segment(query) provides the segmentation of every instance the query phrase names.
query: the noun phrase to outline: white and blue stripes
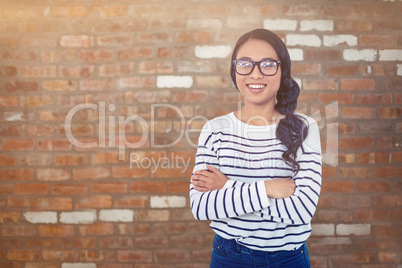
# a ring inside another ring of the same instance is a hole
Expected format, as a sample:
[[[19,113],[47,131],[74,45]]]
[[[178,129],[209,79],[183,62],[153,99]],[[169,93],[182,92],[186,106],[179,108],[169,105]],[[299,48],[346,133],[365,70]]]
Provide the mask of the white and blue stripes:
[[[190,195],[191,209],[195,218],[199,220],[212,220],[210,227],[218,234],[226,239],[236,239],[238,243],[253,249],[268,251],[291,250],[302,245],[311,233],[310,221],[314,214],[320,193],[321,183],[321,161],[320,138],[317,124],[310,118],[303,115],[309,124],[308,135],[297,153],[297,160],[300,165],[299,170],[295,175],[292,170],[282,159],[282,154],[286,149],[275,136],[277,124],[266,126],[253,126],[243,123],[231,113],[212,120],[205,125],[200,135],[194,171],[205,169],[207,164],[212,165],[217,168],[229,178],[223,189],[207,192],[196,191],[190,183]],[[266,192],[264,181],[278,178],[293,178],[296,185],[295,193],[290,198],[278,199],[268,198]]]

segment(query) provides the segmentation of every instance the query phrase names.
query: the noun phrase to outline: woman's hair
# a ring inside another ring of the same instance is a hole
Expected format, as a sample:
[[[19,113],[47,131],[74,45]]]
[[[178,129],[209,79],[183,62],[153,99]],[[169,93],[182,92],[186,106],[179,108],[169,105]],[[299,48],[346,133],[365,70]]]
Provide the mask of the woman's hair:
[[[292,167],[296,173],[299,169],[299,164],[296,160],[296,154],[298,149],[301,145],[307,135],[308,130],[307,125],[303,119],[303,118],[294,113],[297,106],[297,100],[300,90],[299,86],[291,76],[291,63],[288,51],[284,43],[277,35],[270,31],[265,29],[256,29],[241,36],[236,44],[232,55],[231,62],[232,62],[230,71],[233,82],[237,90],[236,75],[233,62],[236,59],[238,51],[244,43],[251,39],[257,39],[266,41],[274,48],[281,62],[280,64],[281,72],[281,80],[280,87],[276,96],[276,100],[275,109],[286,117],[279,122],[276,132],[277,138],[285,145],[287,149],[283,154],[284,161]]]

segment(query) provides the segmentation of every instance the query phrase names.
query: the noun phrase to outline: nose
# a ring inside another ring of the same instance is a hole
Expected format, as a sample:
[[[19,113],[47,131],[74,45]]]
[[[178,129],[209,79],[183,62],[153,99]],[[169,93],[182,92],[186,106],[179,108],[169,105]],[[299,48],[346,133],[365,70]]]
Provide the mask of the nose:
[[[256,79],[260,79],[263,78],[264,75],[261,73],[257,65],[254,65],[254,68],[250,74],[250,78]]]

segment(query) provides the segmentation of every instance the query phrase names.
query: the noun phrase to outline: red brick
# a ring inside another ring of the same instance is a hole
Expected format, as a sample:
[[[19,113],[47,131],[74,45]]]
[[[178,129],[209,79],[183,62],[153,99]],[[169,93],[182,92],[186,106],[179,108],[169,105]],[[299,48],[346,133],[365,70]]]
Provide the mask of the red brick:
[[[61,247],[64,248],[70,248],[75,249],[80,248],[78,249],[86,248],[86,249],[95,247],[95,238],[93,237],[88,237],[84,238],[63,238],[60,242]]]
[[[283,11],[285,15],[292,16],[312,16],[317,14],[318,10],[318,6],[305,5],[301,4],[296,4],[292,5],[287,5],[283,6]]]
[[[184,170],[184,167],[178,167],[168,168],[158,167],[155,171],[151,173],[151,177],[154,178],[189,178],[191,175],[192,169],[188,168],[186,169],[188,170]]]
[[[380,117],[383,118],[392,119],[396,119],[400,118],[401,112],[401,108],[397,107],[381,107],[379,110]]]
[[[0,183],[0,194],[9,194],[9,195],[13,194],[14,189],[14,185],[10,183],[4,184],[6,183],[2,183],[1,185]]]
[[[100,248],[117,249],[123,249],[127,248],[128,249],[133,248],[134,245],[132,237],[114,236],[112,237],[101,237],[99,240],[99,246]]]
[[[366,20],[350,19],[342,19],[337,21],[334,26],[335,30],[339,32],[372,32],[373,28],[373,22],[371,21]]]
[[[397,162],[402,162],[402,152],[393,152],[393,160]]]
[[[379,261],[383,263],[399,263],[399,252],[390,252],[380,251],[378,255],[379,255]]]
[[[18,212],[16,212],[2,211],[4,212],[0,212],[0,223],[13,223],[18,222],[21,216],[22,215]]]
[[[81,236],[94,236],[112,235],[113,233],[113,224],[109,223],[98,223],[94,224],[88,224],[79,226],[78,229]]]
[[[384,224],[374,226],[374,230],[375,238],[378,239],[395,239],[396,237],[400,237],[402,234],[402,230],[399,226],[395,224],[391,225]]]
[[[56,129],[54,126],[48,125],[24,125],[23,128],[24,134],[27,136],[39,136],[37,137],[46,136],[51,136],[55,135],[56,131]]]
[[[40,236],[45,237],[69,237],[74,236],[75,232],[74,230],[74,226],[70,225],[41,225],[37,228],[39,228],[39,232]]]
[[[38,140],[37,145],[38,150],[43,151],[67,151],[71,150],[72,146],[72,145],[67,139],[55,140],[45,139],[47,140]]]
[[[76,180],[93,180],[109,178],[110,176],[110,169],[107,167],[87,167],[89,168],[78,169],[74,169],[73,172],[73,179]]]
[[[70,180],[71,178],[71,174],[69,170],[68,169],[56,168],[38,168],[36,171],[36,175],[38,180],[43,181],[61,181]]]
[[[352,167],[343,167],[339,168],[339,173],[342,177],[347,178],[369,178],[371,175],[371,169],[366,167],[358,167],[354,166]]]
[[[76,184],[72,185],[62,184],[58,184],[56,185],[52,185],[52,190],[51,190],[53,195],[84,195],[88,194],[89,190],[88,189],[88,185],[82,184],[84,185],[78,185]]]
[[[394,15],[394,7],[390,5],[367,4],[362,4],[361,6],[360,4],[360,14],[364,15],[362,16],[375,17],[379,17],[377,16],[385,17]]]
[[[374,172],[375,176],[380,178],[399,177],[401,173],[402,175],[402,167],[398,167],[389,166],[385,167],[376,167],[374,168]]]
[[[166,47],[158,48],[157,54],[158,56],[158,58],[186,58],[191,56],[191,53],[188,47],[188,46],[183,47],[181,46],[179,47]]]
[[[0,166],[14,166],[16,162],[14,157],[12,156],[7,155],[3,154],[0,154]]]
[[[0,107],[13,107],[17,106],[18,102],[18,100],[16,96],[0,96]]]
[[[346,108],[342,108],[341,111],[341,115],[343,118],[356,119],[370,119],[375,118],[376,114],[376,109],[374,108],[368,108],[352,107],[348,107]]]
[[[64,35],[66,36],[62,36],[60,40],[60,45],[63,47],[72,47],[83,48],[90,47],[94,46],[94,39],[92,36],[82,35]]]
[[[318,96],[320,101],[324,104],[328,104],[334,102],[334,101],[338,101],[339,104],[345,104],[350,105],[354,103],[355,95],[351,93],[320,93]]]
[[[84,62],[88,62],[105,61],[111,61],[113,57],[113,53],[112,51],[100,50],[90,50],[86,51],[81,51],[79,55],[79,59]]]
[[[76,262],[78,259],[78,254],[76,250],[67,250],[53,249],[55,250],[49,249],[44,249],[42,252],[43,258],[44,260],[53,261],[59,261],[72,262]]]
[[[13,249],[9,249],[7,253],[7,257],[9,260],[24,261],[38,261],[40,258],[40,251],[38,250],[25,250]]]
[[[5,84],[5,88],[7,92],[37,92],[38,90],[38,83],[33,81],[7,81]]]
[[[75,206],[80,209],[87,208],[110,208],[112,205],[112,200],[111,196],[105,195],[90,195],[90,196],[83,198],[82,198],[77,202]]]
[[[22,181],[26,180],[30,181],[34,179],[34,173],[32,169],[25,169],[19,168],[21,169],[1,169],[0,172],[0,180],[6,180],[13,181],[17,180],[18,181]]]
[[[336,90],[338,86],[336,80],[334,79],[304,79],[303,82],[303,86],[305,90]]]
[[[21,67],[21,69],[20,71],[22,76],[25,77],[34,77],[38,78],[43,77],[56,77],[57,75],[57,67],[55,66],[28,66],[26,67]]]
[[[190,260],[190,255],[188,251],[187,250],[171,249],[164,249],[162,250],[156,250],[155,253],[155,258],[157,262],[168,263],[175,263],[186,262]]]
[[[127,183],[111,182],[109,183],[93,183],[91,186],[91,192],[96,193],[126,193],[127,191]]]
[[[161,181],[136,181],[131,183],[130,184],[130,192],[139,193],[162,193],[166,192],[166,186],[165,182]]]
[[[358,74],[358,66],[354,65],[352,66],[329,66],[325,67],[325,72],[327,75],[334,76],[353,76]]]
[[[326,182],[322,187],[322,192],[325,193],[350,193],[354,192],[354,183],[352,182],[340,182],[326,181]]]
[[[319,60],[323,62],[328,61],[336,61],[339,63],[343,59],[341,51],[337,50],[326,50],[308,49],[304,49],[305,53],[305,60],[310,60],[314,61],[317,59],[321,59]]]
[[[376,47],[388,47],[394,45],[394,40],[393,36],[387,35],[360,35],[359,38],[359,45],[363,46]]]
[[[63,6],[59,5],[61,6],[56,6],[52,7],[50,12],[51,16],[56,17],[68,17],[66,18],[75,17],[85,17],[87,14],[87,7],[85,6],[81,6],[77,5],[75,6]]]
[[[356,221],[368,222],[371,221],[388,221],[390,217],[390,211],[388,210],[382,210],[378,209],[376,210],[357,210],[354,212]]]
[[[370,78],[361,79],[355,78],[348,79],[345,78],[341,79],[341,90],[375,90],[375,80]]]
[[[391,186],[389,182],[358,182],[356,186],[356,187],[358,191],[367,192],[390,192],[391,188]]]
[[[95,250],[97,251],[87,250],[81,250],[80,259],[81,260],[84,262],[105,262],[116,261],[115,253],[113,252],[107,251],[103,251]]]
[[[91,6],[91,11],[97,11],[101,16],[102,17],[116,17],[125,16],[127,12],[127,7],[123,5],[94,5],[96,6]]]
[[[95,153],[91,155],[91,164],[94,165],[99,165],[108,164],[119,163],[123,160],[119,160],[119,153],[117,152],[105,152],[101,153]],[[125,156],[124,155],[124,159],[126,159],[129,157]]]
[[[187,180],[179,180],[175,181],[168,181],[167,186],[167,192],[172,193],[184,193],[188,192],[189,186],[189,181]]]
[[[19,184],[15,184],[15,188],[14,189],[16,194],[24,195],[25,193],[26,195],[33,194],[44,195],[49,193],[50,191],[50,186],[49,184],[41,183],[27,183],[21,184],[23,183]]]
[[[296,63],[292,65],[292,73],[296,75],[316,75],[320,73],[321,69],[321,64],[317,63],[313,64],[297,63]]]
[[[356,159],[356,163],[361,164],[372,164],[376,163],[376,153],[372,152],[368,153],[362,153],[357,155]],[[390,158],[390,154],[388,154],[389,160]],[[388,161],[384,163],[388,163],[391,161]]]
[[[94,66],[78,66],[72,67],[64,66],[60,66],[59,68],[59,72],[61,77],[72,78],[86,77],[90,77],[93,75],[94,71]]]
[[[385,195],[381,196],[377,196],[377,206],[393,207],[400,206],[402,205],[402,196],[400,195]]]
[[[76,81],[66,80],[47,80],[42,83],[42,88],[48,91],[75,91],[77,88],[77,83]]]
[[[117,257],[119,261],[119,262],[142,263],[151,263],[152,261],[152,251],[148,250],[121,250],[117,251]]]
[[[8,151],[20,151],[33,150],[35,143],[33,139],[4,139],[2,145],[2,149]]]
[[[114,202],[113,207],[124,208],[144,208],[149,202],[148,197],[142,196],[135,196],[129,195],[131,196],[124,196],[115,201]]]
[[[342,138],[344,139],[340,139],[339,148],[342,149],[356,149],[371,148],[374,144],[374,139],[372,138]]]
[[[131,168],[128,166],[115,166],[117,167],[113,167],[112,173],[114,178],[144,178],[148,177],[150,172],[149,169],[145,168],[140,168],[142,167],[136,168],[138,167],[134,166]]]
[[[44,198],[16,196],[11,196],[7,198],[7,205],[11,207],[27,208],[31,209],[48,210],[72,210],[72,200],[69,198]]]
[[[63,165],[61,166],[68,165],[66,166],[73,165],[84,165],[88,164],[88,156],[86,155],[74,155],[68,154],[70,155],[56,155],[55,157],[55,161],[56,165]]]
[[[36,228],[32,225],[18,224],[14,224],[12,225],[3,225],[2,231],[2,235],[8,237],[16,236],[31,237],[36,235]]]
[[[136,48],[131,48],[124,50],[118,51],[117,55],[117,59],[120,60],[126,60],[144,58],[151,58],[153,54],[153,50],[152,48],[144,47],[134,47]]]
[[[103,36],[97,37],[97,42],[99,46],[117,46],[115,47],[124,46],[128,46],[132,44],[133,38],[129,35],[116,36],[112,35],[107,35]]]
[[[392,96],[391,94],[383,93],[381,94],[360,94],[356,95],[356,103],[359,104],[391,104],[392,102]]]

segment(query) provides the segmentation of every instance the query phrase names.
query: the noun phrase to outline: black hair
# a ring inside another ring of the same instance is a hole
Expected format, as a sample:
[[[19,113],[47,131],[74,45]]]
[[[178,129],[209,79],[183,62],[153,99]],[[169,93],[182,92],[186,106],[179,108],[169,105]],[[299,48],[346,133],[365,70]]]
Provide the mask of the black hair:
[[[288,51],[282,40],[274,33],[265,29],[256,29],[241,36],[237,42],[232,53],[230,73],[234,84],[237,89],[236,76],[233,63],[237,56],[238,51],[244,43],[251,39],[258,39],[268,42],[275,50],[281,62],[280,66],[281,70],[281,80],[280,87],[277,93],[275,109],[286,117],[281,119],[276,130],[276,136],[287,149],[283,154],[284,161],[292,167],[293,171],[297,172],[300,168],[299,164],[296,160],[297,151],[307,135],[308,129],[308,125],[302,117],[294,113],[297,106],[297,99],[300,92],[300,88],[296,82],[291,76],[291,63]]]

